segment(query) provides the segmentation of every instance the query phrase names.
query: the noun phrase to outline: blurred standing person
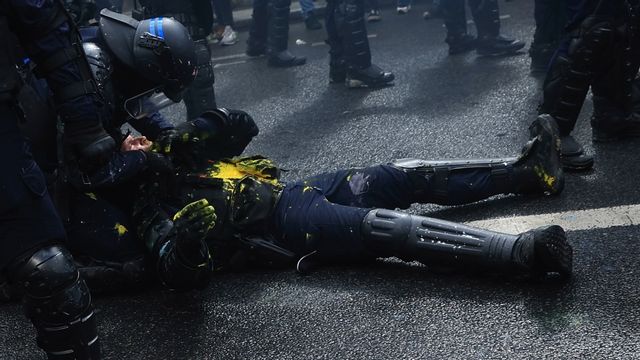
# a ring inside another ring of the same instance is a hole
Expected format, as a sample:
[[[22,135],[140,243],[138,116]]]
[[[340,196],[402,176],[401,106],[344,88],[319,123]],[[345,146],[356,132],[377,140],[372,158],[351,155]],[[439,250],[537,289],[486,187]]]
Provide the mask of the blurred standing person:
[[[306,28],[309,30],[318,30],[322,28],[322,26],[315,14],[315,6],[313,0],[299,0],[300,5],[302,14],[305,24]]]
[[[232,6],[230,0],[212,0],[211,5],[214,11],[216,25],[212,31],[213,32],[206,37],[209,44],[216,43],[223,46],[228,46],[236,44],[238,40],[237,34],[233,28],[235,26],[233,16]]]
[[[525,43],[521,41],[504,37],[500,33],[500,24],[498,0],[467,0],[477,29],[477,39],[467,33],[467,22],[465,4],[465,0],[442,0],[440,3],[440,8],[442,12],[447,30],[447,36],[445,41],[449,44],[449,54],[453,55],[467,52],[475,49],[479,55],[488,56],[495,56],[513,54],[524,47]]]
[[[211,55],[206,38],[213,26],[213,11],[210,0],[195,0],[183,1],[161,0],[140,0],[145,18],[150,18],[163,16],[173,18],[183,24],[188,30],[196,45],[197,75],[191,86],[185,91],[183,99],[187,110],[187,119],[193,119],[205,112],[216,108],[214,85],[215,80],[213,66],[211,62]]]
[[[584,153],[583,147],[571,135],[590,88],[593,95],[593,113],[591,119],[593,142],[608,142],[630,137],[640,137],[640,119],[632,114],[633,81],[637,74],[640,61],[640,55],[637,0],[566,0],[570,22],[567,28],[569,36],[561,45],[545,80],[541,112],[552,115],[557,121],[561,137],[561,156],[564,168],[575,170],[586,170],[593,166],[593,157]]]
[[[302,65],[306,63],[306,58],[295,56],[288,50],[289,22],[291,0],[253,0],[253,9],[251,26],[249,32],[246,54],[251,57],[255,57],[263,55],[268,55],[268,65],[274,67],[290,67]]]
[[[531,59],[531,73],[536,74],[544,73],[547,71],[552,58],[559,46],[565,33],[565,27],[568,21],[566,11],[566,0],[535,0],[534,15],[536,26],[532,43],[529,52]]]
[[[326,27],[328,38],[327,42],[330,47],[330,83],[344,83],[348,88],[369,87],[378,87],[390,84],[395,78],[392,73],[386,72],[371,62],[371,56],[365,23],[364,12],[364,0],[328,0],[326,8]]]

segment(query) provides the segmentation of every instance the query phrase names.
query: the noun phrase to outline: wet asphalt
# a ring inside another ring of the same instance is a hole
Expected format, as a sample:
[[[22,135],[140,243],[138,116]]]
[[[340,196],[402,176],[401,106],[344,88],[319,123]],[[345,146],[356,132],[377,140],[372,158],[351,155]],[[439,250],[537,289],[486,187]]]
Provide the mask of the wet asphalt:
[[[126,295],[99,297],[95,300],[105,359],[574,359],[640,359],[640,313],[638,265],[640,226],[569,232],[568,237],[575,250],[574,277],[566,284],[533,283],[497,277],[437,273],[417,264],[404,264],[392,259],[362,266],[325,267],[304,278],[293,271],[256,271],[217,275],[207,290],[186,294],[171,294],[154,289]],[[396,74],[395,86],[374,90],[349,90],[339,85],[328,85],[328,47],[324,45],[325,31],[308,32],[300,23],[291,25],[290,50],[308,57],[308,64],[294,69],[269,69],[265,59],[248,59],[243,56],[246,33],[240,33],[241,42],[228,48],[213,45],[218,105],[242,109],[252,114],[262,131],[246,151],[269,156],[287,170],[286,179],[294,179],[340,168],[372,165],[403,157],[442,158],[504,157],[517,154],[527,137],[527,125],[535,118],[540,81],[530,76],[527,53],[504,58],[480,58],[474,54],[448,57],[441,20],[423,21],[424,3],[417,3],[408,15],[398,16],[392,8],[383,9],[383,21],[368,25],[374,62]],[[637,176],[640,172],[637,151],[640,141],[592,145],[588,118],[592,107],[588,100],[575,134],[596,157],[596,170],[581,174],[567,174],[566,190],[557,197],[531,198],[504,196],[471,205],[451,208],[425,205],[413,207],[411,212],[460,221],[640,204]],[[32,338],[32,329],[18,304],[0,305],[0,359],[32,359],[40,356]],[[532,1],[501,2],[503,34],[530,41],[533,32]],[[181,104],[168,112],[177,118],[185,116]]]

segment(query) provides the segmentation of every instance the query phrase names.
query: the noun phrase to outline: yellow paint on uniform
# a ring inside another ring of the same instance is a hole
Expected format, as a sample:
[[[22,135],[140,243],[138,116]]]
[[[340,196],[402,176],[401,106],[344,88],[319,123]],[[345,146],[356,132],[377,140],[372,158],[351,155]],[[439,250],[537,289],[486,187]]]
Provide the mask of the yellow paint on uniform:
[[[550,189],[554,184],[556,182],[556,178],[555,177],[548,174],[544,171],[544,169],[539,166],[534,166],[534,170],[536,173]]]
[[[93,193],[86,193],[84,194],[93,200],[97,200],[96,195]]]
[[[205,176],[212,178],[217,178],[221,179],[227,184],[233,185],[236,182],[232,180],[239,180],[249,176],[261,181],[270,183],[277,186],[279,183],[278,179],[261,170],[275,167],[271,161],[267,159],[258,159],[236,158],[212,162]]]
[[[125,226],[119,223],[116,223],[114,227],[114,230],[116,230],[119,236],[123,236],[128,230]]]

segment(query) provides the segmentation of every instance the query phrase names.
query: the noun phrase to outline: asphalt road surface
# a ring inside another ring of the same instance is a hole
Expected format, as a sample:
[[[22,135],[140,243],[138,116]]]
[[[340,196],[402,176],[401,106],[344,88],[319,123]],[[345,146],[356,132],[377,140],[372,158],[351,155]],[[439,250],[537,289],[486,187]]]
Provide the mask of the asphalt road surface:
[[[570,222],[574,211],[597,208],[597,220],[567,233],[575,251],[574,278],[567,284],[530,283],[504,278],[435,273],[419,265],[390,260],[364,266],[322,268],[305,278],[292,271],[256,271],[217,275],[209,288],[201,292],[177,295],[156,290],[95,299],[104,353],[107,359],[536,359],[545,358],[640,359],[640,322],[638,261],[640,226],[631,215],[625,226],[613,226],[606,208],[640,204],[638,141],[601,145],[592,143],[588,117],[592,108],[589,100],[577,128],[577,136],[596,157],[596,170],[585,174],[567,174],[566,190],[559,196],[542,198],[500,197],[466,207],[416,206],[412,212],[464,222],[502,218],[557,213]],[[391,9],[383,9],[383,21],[369,26],[374,62],[397,75],[394,87],[376,90],[351,90],[328,83],[328,57],[324,31],[309,32],[300,24],[291,25],[290,50],[308,57],[308,64],[294,69],[268,69],[265,59],[248,59],[244,56],[246,33],[240,34],[242,42],[228,48],[214,47],[219,105],[246,110],[254,116],[262,131],[246,151],[270,156],[287,170],[287,180],[341,168],[376,164],[400,157],[441,158],[503,157],[517,154],[527,135],[526,127],[534,119],[540,95],[538,81],[529,75],[527,54],[503,58],[480,58],[473,54],[448,57],[441,20],[423,21],[424,3],[417,3],[408,15],[399,16]],[[33,340],[31,327],[18,304],[0,305],[0,359],[31,359],[40,357]],[[503,33],[530,41],[533,30],[533,1],[502,2]],[[185,116],[181,104],[169,112],[178,118]]]

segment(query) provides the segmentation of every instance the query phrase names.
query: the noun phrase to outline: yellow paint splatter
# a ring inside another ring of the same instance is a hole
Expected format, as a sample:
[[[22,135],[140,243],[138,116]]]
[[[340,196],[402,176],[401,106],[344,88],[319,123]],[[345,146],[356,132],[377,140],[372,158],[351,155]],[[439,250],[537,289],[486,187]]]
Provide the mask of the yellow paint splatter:
[[[86,193],[84,194],[90,198],[95,201],[96,199],[97,201],[97,198],[95,194],[90,192],[91,193]]]
[[[119,223],[116,223],[114,227],[114,230],[116,230],[119,236],[123,236],[128,230],[125,226]]]
[[[534,170],[539,178],[541,178],[546,185],[551,189],[556,181],[556,177],[550,175],[546,173],[544,169],[539,166],[534,166]]]

